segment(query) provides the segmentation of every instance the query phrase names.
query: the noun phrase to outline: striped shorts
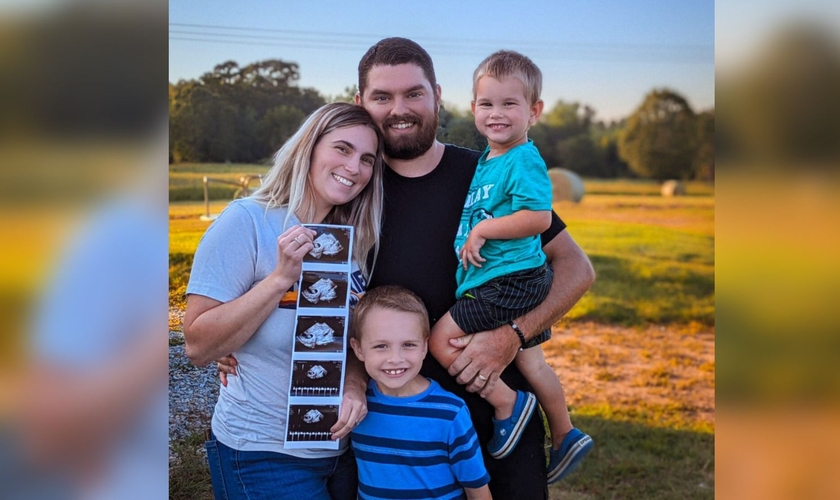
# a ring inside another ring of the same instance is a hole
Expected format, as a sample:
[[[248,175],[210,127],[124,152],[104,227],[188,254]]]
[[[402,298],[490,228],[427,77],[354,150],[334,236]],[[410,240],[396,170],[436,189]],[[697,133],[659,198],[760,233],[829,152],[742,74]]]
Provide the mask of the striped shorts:
[[[477,287],[468,290],[449,311],[456,324],[466,333],[470,334],[494,329],[507,323],[532,310],[546,298],[553,280],[553,271],[550,265],[545,263],[538,267],[494,278]],[[524,347],[529,349],[550,339],[551,331],[547,329],[529,341]]]

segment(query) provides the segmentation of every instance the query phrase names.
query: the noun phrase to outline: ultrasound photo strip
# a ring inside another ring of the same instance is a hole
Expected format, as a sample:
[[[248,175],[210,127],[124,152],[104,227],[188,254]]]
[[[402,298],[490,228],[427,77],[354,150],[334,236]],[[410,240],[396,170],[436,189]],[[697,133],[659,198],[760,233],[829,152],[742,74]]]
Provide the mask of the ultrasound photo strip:
[[[313,239],[313,249],[305,256],[297,289],[297,304],[290,379],[285,445],[288,449],[315,448],[339,449],[341,443],[332,440],[331,428],[337,421],[340,410],[346,359],[348,347],[346,343],[351,289],[353,226],[306,225],[317,233]]]
[[[337,310],[332,316],[298,315],[296,321],[294,353],[305,353],[309,354],[322,353],[332,353],[341,354],[345,352],[344,339],[344,333],[346,329],[347,318],[343,315],[343,311]]]
[[[291,396],[308,397],[336,397],[340,395],[341,378],[344,364],[340,361],[328,360],[303,360],[305,361],[294,361],[292,380]]]
[[[328,442],[332,444],[337,444],[330,439],[332,434],[330,428],[338,421],[339,405],[290,405],[290,411],[288,417],[288,429],[286,437],[286,442]]]
[[[305,225],[307,228],[315,231],[316,235],[313,240],[313,249],[304,256],[304,264],[316,263],[343,265],[349,265],[352,243],[352,228],[348,226],[314,225]]]
[[[350,268],[338,271],[334,270],[322,270],[312,269],[303,271],[299,283],[300,293],[298,303],[298,308],[321,309],[337,308],[342,309],[347,307],[349,294],[348,292],[350,280]]]

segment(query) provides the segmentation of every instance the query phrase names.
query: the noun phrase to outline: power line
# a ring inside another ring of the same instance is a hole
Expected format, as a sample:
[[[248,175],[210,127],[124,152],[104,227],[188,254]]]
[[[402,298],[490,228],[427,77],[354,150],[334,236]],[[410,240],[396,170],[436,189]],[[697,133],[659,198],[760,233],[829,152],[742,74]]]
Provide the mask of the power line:
[[[562,45],[563,46],[595,47],[613,49],[648,49],[671,50],[714,50],[714,45],[684,44],[672,44],[668,45],[652,44],[631,44],[579,42],[569,42],[554,40],[529,40],[516,43],[519,45],[541,47]],[[272,29],[266,28],[179,23],[169,23],[169,26],[241,31],[249,31],[290,34],[306,36],[323,36],[360,38],[367,41],[372,39],[379,40],[390,35],[376,34],[366,34],[335,32],[326,32],[306,30]],[[444,37],[425,36],[421,38],[433,42],[445,42],[460,45],[474,43],[490,46],[498,46],[498,39],[475,39]]]
[[[169,23],[169,26],[199,28],[254,31],[261,32],[288,33],[302,35],[344,36],[349,37],[355,37],[368,39],[375,35],[369,34],[356,34],[333,32],[322,32],[303,30],[274,29],[250,27],[226,26],[182,23]],[[378,38],[384,38],[383,35]]]
[[[365,50],[371,42],[381,39],[381,35],[259,28],[253,27],[209,25],[180,23],[170,23],[170,40],[247,45],[278,46],[332,50]],[[548,59],[621,62],[714,63],[714,48],[710,45],[662,45],[642,44],[574,43],[528,40],[509,45],[526,52],[531,56]],[[462,39],[443,37],[421,37],[424,47],[437,55],[484,55],[499,48],[497,40]],[[265,34],[229,33],[245,31]],[[179,29],[192,28],[199,31]]]
[[[358,50],[354,47],[344,46],[322,47],[313,47],[310,42],[288,42],[282,43],[278,42],[274,43],[270,42],[250,41],[224,40],[217,39],[199,38],[175,36],[170,36],[168,40],[185,41],[192,41],[204,43],[215,43],[239,45],[253,45],[279,47],[310,48],[332,50]]]
[[[236,34],[214,33],[213,34],[201,32],[176,30],[170,30],[170,34],[181,35],[189,35],[203,37],[207,40],[217,40],[213,38],[207,38],[208,36],[215,37],[222,37],[220,41],[224,41],[233,37],[241,39],[247,39],[284,42],[286,41],[312,43],[328,44],[330,48],[336,48],[342,45],[347,45],[347,41],[337,45],[336,41],[322,40],[309,40],[291,36],[285,36],[245,35]],[[366,48],[369,45],[365,42],[360,41],[358,42],[350,42],[357,46]]]

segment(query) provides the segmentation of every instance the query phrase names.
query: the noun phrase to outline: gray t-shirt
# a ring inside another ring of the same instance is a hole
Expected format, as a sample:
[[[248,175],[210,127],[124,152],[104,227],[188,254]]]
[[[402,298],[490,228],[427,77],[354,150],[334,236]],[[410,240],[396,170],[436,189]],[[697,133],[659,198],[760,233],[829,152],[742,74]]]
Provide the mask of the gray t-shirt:
[[[300,449],[283,449],[295,319],[295,305],[284,303],[274,311],[242,347],[233,353],[238,362],[237,376],[229,377],[227,387],[222,386],[212,420],[212,427],[217,440],[232,448],[243,451],[273,451],[306,458],[337,456],[343,452],[347,444],[345,438],[340,450]],[[206,231],[197,249],[186,294],[198,294],[223,302],[228,302],[241,296],[270,274],[277,265],[277,239],[282,233],[287,211],[283,208],[267,209],[253,199],[247,198],[232,202]],[[364,281],[354,261],[350,291],[357,295],[364,292]],[[288,227],[300,223],[293,214]]]

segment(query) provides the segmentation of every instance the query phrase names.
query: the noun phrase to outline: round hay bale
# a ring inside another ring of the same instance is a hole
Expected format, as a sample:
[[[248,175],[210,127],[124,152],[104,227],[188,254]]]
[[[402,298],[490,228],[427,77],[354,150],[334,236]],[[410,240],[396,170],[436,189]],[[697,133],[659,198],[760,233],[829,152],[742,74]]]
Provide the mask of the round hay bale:
[[[583,181],[579,176],[570,170],[559,168],[553,168],[548,170],[549,176],[551,180],[553,189],[553,199],[555,202],[562,201],[571,201],[576,203],[580,202],[585,193]]]
[[[676,180],[667,180],[662,184],[661,189],[661,194],[663,197],[684,196],[686,195],[686,189],[685,184],[680,181]]]

